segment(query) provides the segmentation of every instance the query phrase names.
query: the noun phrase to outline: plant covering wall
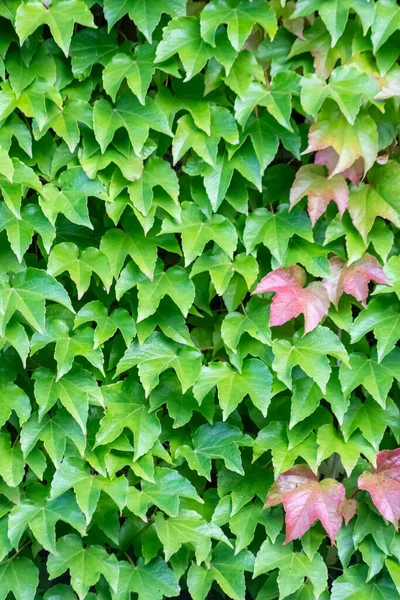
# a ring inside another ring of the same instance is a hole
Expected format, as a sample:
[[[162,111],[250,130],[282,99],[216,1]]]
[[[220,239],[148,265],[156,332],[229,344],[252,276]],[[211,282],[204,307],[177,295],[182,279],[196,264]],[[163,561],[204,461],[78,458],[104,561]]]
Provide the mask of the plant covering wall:
[[[0,600],[84,600],[160,600],[164,597],[275,600],[400,600],[400,453],[399,446],[400,314],[400,164],[398,159],[400,6],[393,0],[213,0],[209,2],[178,0],[0,0]]]

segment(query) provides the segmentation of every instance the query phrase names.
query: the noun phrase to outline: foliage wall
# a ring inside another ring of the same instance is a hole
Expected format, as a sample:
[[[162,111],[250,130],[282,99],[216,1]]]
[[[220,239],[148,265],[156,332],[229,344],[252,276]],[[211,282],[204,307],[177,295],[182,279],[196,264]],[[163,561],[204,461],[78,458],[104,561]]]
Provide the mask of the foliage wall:
[[[400,600],[400,453],[399,446],[400,314],[400,164],[398,160],[400,6],[393,0],[210,0],[0,0],[0,599],[109,600],[181,598],[383,600]]]

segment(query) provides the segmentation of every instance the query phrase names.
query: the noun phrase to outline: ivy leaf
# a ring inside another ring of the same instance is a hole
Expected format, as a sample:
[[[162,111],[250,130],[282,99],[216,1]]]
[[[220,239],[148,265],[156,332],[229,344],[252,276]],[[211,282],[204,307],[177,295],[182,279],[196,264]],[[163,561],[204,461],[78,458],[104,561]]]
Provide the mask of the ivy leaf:
[[[146,520],[146,513],[149,507],[155,505],[171,517],[175,517],[179,514],[180,497],[191,499],[201,504],[204,502],[198,495],[196,490],[190,482],[176,471],[165,468],[156,468],[154,472],[154,482],[150,482],[142,480],[140,492],[137,488],[130,487],[128,492],[127,507],[135,514]]]
[[[83,0],[57,0],[48,6],[37,0],[31,0],[28,2],[20,5],[17,10],[15,24],[17,33],[19,37],[21,45],[40,26],[45,24],[49,26],[51,32],[57,44],[67,57],[75,23],[90,27],[95,27],[92,14]]]
[[[400,219],[398,211],[387,202],[371,185],[361,184],[359,188],[354,188],[350,190],[348,209],[354,225],[367,245],[368,241],[368,235],[371,231],[378,216],[391,221],[398,227],[400,224]]]
[[[331,199],[336,202],[341,218],[348,205],[348,190],[347,185],[343,176],[338,174],[329,179],[325,175],[325,170],[318,165],[305,165],[298,170],[295,181],[290,191],[290,203],[291,207],[295,206],[304,196],[308,196],[308,212],[313,226],[326,210]]]
[[[93,111],[93,127],[95,137],[100,146],[102,153],[104,153],[114,137],[115,132],[121,128],[125,128],[129,136],[133,148],[136,155],[139,156],[148,137],[150,128],[161,133],[168,135],[172,135],[166,116],[159,107],[157,103],[147,96],[145,105],[142,105],[136,97],[131,93],[126,93],[118,99],[115,108],[103,98],[96,101]]]
[[[215,34],[218,27],[223,23],[227,23],[227,29],[228,37],[233,47],[239,52],[242,48],[252,30],[255,23],[259,24],[267,31],[272,39],[277,31],[277,23],[275,13],[269,5],[261,0],[256,0],[250,5],[244,0],[235,3],[230,0],[213,0],[201,13],[200,19],[201,27],[201,34],[204,40],[209,44],[215,47]]]
[[[366,565],[355,565],[349,568],[333,582],[331,597],[332,600],[346,600],[358,595],[379,600],[398,600],[399,596],[392,582],[385,579],[376,580],[368,582],[368,570]]]
[[[11,438],[9,432],[0,433],[0,475],[7,485],[14,488],[20,484],[24,476],[25,470],[25,464],[21,448],[19,444],[13,445],[11,443]]]
[[[329,478],[323,479],[320,483],[316,476],[307,465],[295,465],[292,469],[280,475],[269,491],[266,499],[265,508],[269,508],[278,504],[283,503],[286,515],[286,536],[285,543],[301,537],[307,532],[318,518],[328,534],[333,545],[342,523],[342,517],[339,511],[339,506],[345,499],[345,488],[341,483]]]
[[[126,504],[127,499],[128,483],[125,476],[117,477],[112,480],[110,480],[100,475],[92,475],[87,464],[83,459],[77,458],[66,458],[57,470],[52,481],[50,497],[53,501],[73,487],[78,505],[84,514],[86,519],[86,523],[89,524],[92,518],[100,497],[100,493],[103,492],[110,496],[117,506],[122,510]],[[59,553],[58,543],[56,548]]]
[[[116,54],[108,63],[103,72],[103,84],[105,90],[115,103],[116,96],[123,80],[126,79],[128,85],[131,90],[137,97],[143,106],[145,104],[146,94],[155,70],[154,62],[155,54],[155,49],[149,45],[137,45],[132,57],[127,54]]]
[[[213,215],[210,221],[206,219],[200,209],[194,203],[186,202],[182,202],[182,224],[174,222],[167,217],[163,222],[161,231],[164,233],[171,233],[180,232],[182,235],[182,245],[185,258],[185,266],[187,266],[202,253],[205,246],[210,240],[214,241],[232,258],[237,242],[237,234],[231,222],[221,215]]]
[[[57,554],[49,554],[47,561],[47,566],[50,579],[54,579],[65,573],[68,569],[70,573],[72,587],[77,594],[80,600],[84,599],[91,586],[95,585],[102,574],[106,579],[116,594],[118,584],[118,578],[119,570],[117,561],[115,555],[108,555],[106,551],[103,547],[97,545],[93,545],[87,548],[83,548],[81,540],[77,535],[69,534],[59,539],[56,544]]]
[[[120,330],[127,346],[129,346],[136,333],[136,327],[134,321],[126,309],[120,308],[115,309],[110,315],[104,305],[100,301],[96,300],[84,305],[75,316],[74,329],[88,322],[96,321],[97,327],[94,333],[94,349],[96,349],[113,336],[118,329]]]
[[[262,243],[266,246],[277,261],[281,264],[284,262],[290,239],[296,235],[312,243],[313,239],[311,225],[311,223],[304,213],[298,209],[292,209],[289,213],[286,205],[280,205],[276,214],[264,208],[255,209],[247,218],[243,236],[243,240],[247,253],[251,253],[258,244]]]
[[[25,457],[29,455],[36,445],[39,439],[43,442],[45,449],[56,468],[59,467],[64,456],[67,438],[71,440],[82,456],[85,450],[86,440],[78,424],[64,408],[56,414],[53,419],[45,415],[40,420],[38,412],[33,413],[31,417],[23,426],[21,432],[21,448]]]
[[[163,30],[163,38],[157,47],[155,64],[165,61],[173,56],[177,53],[181,60],[186,73],[186,77],[185,81],[188,81],[198,73],[199,73],[213,53],[211,46],[203,41],[200,32],[200,25],[199,20],[195,17],[189,17],[184,16],[172,19]]]
[[[279,378],[290,390],[292,386],[291,375],[292,370],[295,365],[299,365],[307,375],[315,381],[324,393],[331,373],[331,368],[326,355],[331,355],[348,365],[349,361],[347,353],[343,345],[337,337],[332,331],[325,327],[319,326],[318,328],[301,338],[295,337],[292,343],[286,340],[278,339],[273,342],[273,351],[275,356],[273,367]]]
[[[392,523],[397,531],[400,514],[400,506],[398,500],[400,469],[400,449],[395,450],[385,450],[378,452],[376,460],[376,466],[371,473],[367,471],[361,474],[358,480],[358,487],[369,492],[376,507],[383,517]]]
[[[100,64],[106,67],[111,59],[118,51],[117,36],[115,30],[108,33],[105,27],[94,29],[83,29],[79,31],[73,36],[70,49],[71,65],[74,76],[80,80],[85,79],[91,74],[92,69],[95,64]]]
[[[266,416],[268,410],[271,394],[272,377],[268,368],[261,360],[255,359],[249,359],[244,361],[241,373],[237,373],[226,363],[211,363],[210,365],[202,367],[200,373],[198,381],[194,384],[193,392],[195,397],[200,404],[208,392],[215,386],[217,386],[219,399],[223,414],[223,421],[229,416],[248,393],[254,405]]]
[[[342,113],[350,124],[354,125],[355,120],[360,109],[363,97],[372,100],[379,91],[379,87],[373,78],[353,66],[345,66],[336,68],[332,73],[327,84],[323,78],[316,74],[305,75],[302,79],[301,84],[301,101],[303,108],[306,112],[314,117],[317,115],[324,101],[329,97],[337,103]]]
[[[0,297],[3,329],[17,309],[26,319],[33,328],[41,332],[45,331],[45,299],[58,303],[64,306],[72,312],[74,312],[68,295],[63,286],[51,276],[42,270],[29,268],[13,276],[10,283],[0,283]]]
[[[119,580],[118,584],[117,597],[126,600],[130,597],[132,592],[138,594],[138,600],[162,600],[163,597],[173,597],[178,595],[180,590],[176,576],[173,570],[168,567],[163,559],[157,558],[146,564],[141,557],[135,565],[122,560],[119,564]]]
[[[54,357],[57,363],[57,381],[71,370],[74,360],[76,356],[84,356],[93,366],[97,368],[104,374],[103,366],[104,358],[100,348],[94,349],[94,333],[92,328],[83,328],[76,332],[70,333],[69,328],[65,321],[58,319],[47,319],[46,326],[46,333],[44,334],[37,332],[31,337],[31,356],[50,343],[55,343],[55,348]]]
[[[125,381],[101,387],[106,409],[105,416],[101,419],[99,429],[96,435],[96,444],[100,446],[109,444],[119,437],[125,428],[129,429],[132,433],[134,438],[134,461],[146,454],[152,447],[160,435],[161,429],[159,420],[155,414],[149,412],[149,408],[145,402],[142,386],[125,378]]]
[[[207,596],[212,584],[213,580],[217,581],[222,590],[233,600],[244,600],[245,596],[245,580],[244,571],[252,572],[254,567],[254,556],[249,550],[243,550],[235,555],[234,550],[221,543],[214,548],[209,570],[204,566],[198,566],[193,563],[190,568],[188,574],[188,585],[189,591],[194,600],[204,600]]]
[[[331,424],[326,424],[319,428],[317,437],[318,441],[318,450],[317,461],[319,465],[325,459],[330,457],[334,451],[340,455],[343,466],[348,477],[350,476],[359,459],[361,453],[365,455],[371,462],[374,462],[376,454],[374,449],[364,438],[359,432],[354,433],[346,442],[343,437]]]
[[[102,393],[93,376],[87,371],[76,365],[69,372],[57,381],[55,373],[43,367],[36,369],[33,375],[35,382],[35,397],[39,407],[39,420],[50,410],[59,399],[66,409],[78,424],[84,434],[86,434],[86,425],[89,406],[89,402],[99,405],[103,405],[103,400]]]
[[[391,285],[377,259],[367,253],[363,257],[349,266],[345,266],[345,262],[337,257],[331,259],[330,264],[331,274],[329,278],[324,279],[323,283],[330,299],[336,307],[344,291],[353,296],[365,306],[368,293],[368,283],[373,280],[379,283],[387,285]]]
[[[242,336],[245,332],[265,344],[271,345],[271,335],[267,321],[267,307],[261,299],[254,296],[246,306],[246,310],[245,314],[234,312],[230,313],[225,317],[221,327],[221,336],[226,346],[235,353],[237,353],[237,347]]]
[[[211,550],[211,539],[216,539],[222,541],[231,547],[231,544],[221,529],[213,523],[209,523],[196,512],[191,510],[181,510],[177,516],[165,519],[161,513],[157,513],[155,520],[155,525],[157,534],[163,545],[166,562],[180,549],[183,543],[189,543],[194,545],[197,564],[199,564],[207,558]]]
[[[85,535],[85,521],[83,516],[77,505],[73,494],[68,492],[54,500],[47,500],[42,505],[28,500],[16,505],[10,513],[9,518],[8,536],[13,547],[17,548],[24,531],[29,527],[38,542],[49,552],[56,554],[55,526],[57,521],[61,520],[75,528],[81,535]]]
[[[327,569],[320,554],[316,553],[314,557],[311,561],[305,554],[298,552],[294,552],[292,543],[285,545],[282,544],[283,540],[280,535],[274,544],[268,538],[264,541],[256,557],[254,569],[254,573],[255,577],[263,573],[269,572],[277,568],[279,569],[278,582],[279,591],[282,598],[284,598],[295,592],[302,586],[305,577],[309,579],[313,586],[314,595],[318,598],[325,589],[328,575]]]
[[[195,296],[195,287],[185,271],[182,267],[171,267],[165,271],[160,267],[156,269],[153,280],[144,280],[138,283],[138,321],[141,321],[154,313],[157,309],[162,298],[167,294],[180,309],[185,318],[189,310],[193,303]]]
[[[183,394],[196,380],[200,372],[201,360],[201,354],[196,350],[187,346],[181,346],[173,342],[158,332],[154,332],[143,344],[133,342],[117,365],[116,376],[138,364],[139,376],[147,396],[157,384],[159,380],[159,375],[168,368],[174,369],[181,383]]]
[[[337,163],[331,173],[332,176],[345,171],[354,165],[358,158],[364,158],[364,172],[368,171],[375,161],[378,150],[378,133],[376,125],[372,118],[367,113],[359,112],[352,126],[342,114],[338,107],[333,104],[326,102],[322,108],[315,123],[310,128],[307,148],[304,153],[322,150],[331,147],[335,150],[338,156]]]
[[[177,175],[167,162],[156,157],[152,157],[145,163],[143,171],[139,179],[129,185],[129,195],[135,207],[145,216],[147,216],[152,206],[154,193],[153,188],[160,185],[173,200],[178,205],[179,185]]]
[[[265,106],[269,112],[281,126],[292,132],[293,130],[290,120],[292,94],[298,90],[298,77],[296,73],[289,71],[285,73],[278,73],[274,78],[269,89],[264,85],[258,82],[253,82],[249,87],[244,98],[237,97],[235,103],[235,117],[239,124],[244,127],[251,113],[255,106]]]
[[[186,13],[186,5],[184,0],[169,0],[166,2],[159,0],[125,0],[121,2],[118,0],[105,0],[104,7],[105,16],[108,22],[109,30],[114,24],[128,13],[132,20],[150,43],[152,42],[152,34],[157,26],[163,13],[170,15],[171,17],[184,16]]]
[[[343,391],[345,395],[349,395],[358,385],[363,385],[376,401],[385,409],[386,398],[391,388],[394,377],[400,381],[400,374],[397,362],[398,360],[398,353],[396,348],[393,351],[386,356],[378,363],[375,357],[367,358],[362,354],[358,353],[351,354],[349,360],[349,365],[341,365],[339,375]]]
[[[305,325],[304,332],[307,333],[315,329],[322,319],[328,313],[329,307],[329,299],[326,291],[322,284],[318,282],[314,282],[303,288],[306,277],[304,270],[296,264],[288,268],[280,268],[270,272],[262,279],[253,293],[258,294],[269,292],[276,292],[271,304],[270,323],[271,326],[278,326],[304,313]]]
[[[240,444],[246,445],[249,443],[247,438],[242,434],[238,428],[227,423],[218,422],[213,425],[203,425],[197,429],[193,437],[193,448],[186,445],[180,446],[175,453],[177,457],[182,456],[186,459],[191,469],[195,470],[201,475],[210,480],[211,462],[212,458],[219,459],[223,459],[227,468],[240,474],[244,474],[240,452],[238,448]]]
[[[35,596],[37,587],[39,583],[39,571],[33,562],[27,558],[18,556],[9,560],[3,561],[0,567],[0,598],[1,596],[4,600],[11,591],[17,600],[33,600]],[[21,588],[21,582],[25,583]]]
[[[18,417],[19,423],[21,426],[29,419],[31,412],[31,406],[29,398],[22,389],[10,381],[0,378],[0,392],[3,399],[0,408],[0,427],[3,427],[9,419],[13,410]]]
[[[379,362],[394,349],[399,338],[398,334],[400,323],[400,307],[399,303],[390,301],[384,297],[379,297],[371,300],[365,310],[361,312],[354,321],[350,330],[351,336],[351,343],[356,343],[372,329],[377,340],[377,354]]]

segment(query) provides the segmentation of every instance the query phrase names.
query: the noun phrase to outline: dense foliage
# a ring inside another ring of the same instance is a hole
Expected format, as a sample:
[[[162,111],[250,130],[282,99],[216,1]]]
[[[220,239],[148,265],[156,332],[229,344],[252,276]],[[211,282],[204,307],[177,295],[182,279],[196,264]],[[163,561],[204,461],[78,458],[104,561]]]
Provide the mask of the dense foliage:
[[[400,453],[399,446],[400,316],[400,167],[397,138],[400,115],[400,9],[395,0],[209,0],[0,0],[0,392],[0,600],[10,593],[18,600],[129,599],[160,600],[164,597],[253,599],[400,600]]]

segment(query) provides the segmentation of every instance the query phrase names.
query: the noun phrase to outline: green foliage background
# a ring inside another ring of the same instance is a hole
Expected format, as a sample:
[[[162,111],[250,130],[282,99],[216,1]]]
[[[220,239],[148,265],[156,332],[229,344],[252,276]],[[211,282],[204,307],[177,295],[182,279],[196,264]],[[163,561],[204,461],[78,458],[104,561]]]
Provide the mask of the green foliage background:
[[[208,3],[179,0],[0,0],[0,428],[0,600],[12,593],[17,600],[87,598],[156,600],[165,597],[255,599],[400,599],[400,536],[378,513],[367,492],[357,492],[357,477],[374,463],[378,450],[397,448],[400,434],[399,406],[400,268],[398,228],[400,224],[400,169],[397,150],[400,87],[399,48],[400,8],[394,0],[212,0]],[[315,329],[303,337],[303,315],[271,329],[268,322],[272,293],[250,296],[260,279],[276,268],[298,264],[307,271],[307,283],[330,278],[332,257],[342,259],[354,275],[367,252],[391,285],[375,285],[365,308],[362,296],[344,294]],[[281,507],[262,508],[273,479],[302,461],[321,474],[343,481],[349,496],[357,493],[358,513],[339,533],[333,548],[318,522],[301,539],[284,546],[284,514]],[[314,228],[308,215],[306,195],[323,208]],[[341,219],[334,201],[339,188],[347,199]]]

